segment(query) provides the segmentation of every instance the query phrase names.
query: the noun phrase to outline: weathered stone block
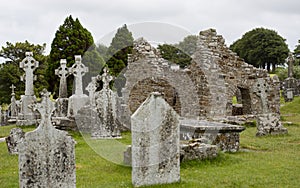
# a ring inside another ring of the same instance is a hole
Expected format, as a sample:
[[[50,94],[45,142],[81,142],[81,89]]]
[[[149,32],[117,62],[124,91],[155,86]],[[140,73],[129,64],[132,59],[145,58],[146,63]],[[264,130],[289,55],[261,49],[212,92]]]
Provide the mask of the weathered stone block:
[[[267,113],[269,114],[261,114],[257,115],[257,131],[256,136],[272,135],[281,134],[287,134],[288,132],[289,131],[285,128],[283,126],[280,120],[279,115],[271,113]]]
[[[21,128],[13,128],[12,130],[11,128],[10,134],[9,136],[5,138],[8,150],[9,153],[12,154],[18,154],[18,149],[19,143],[21,143],[23,139],[25,134]]]

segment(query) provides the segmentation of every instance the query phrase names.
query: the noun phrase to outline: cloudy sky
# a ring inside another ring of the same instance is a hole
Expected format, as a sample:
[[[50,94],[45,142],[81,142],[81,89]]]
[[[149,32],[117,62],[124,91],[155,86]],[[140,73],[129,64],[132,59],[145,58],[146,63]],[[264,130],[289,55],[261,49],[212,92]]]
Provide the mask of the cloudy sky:
[[[139,24],[146,22],[152,22],[169,24],[179,28],[192,34],[197,34],[202,30],[210,28],[215,28],[219,34],[223,35],[228,45],[240,38],[246,32],[258,27],[262,27],[275,30],[284,38],[287,40],[290,50],[294,50],[295,46],[300,38],[300,0],[204,0],[182,0],[178,1],[172,0],[111,0],[107,1],[101,0],[53,0],[49,1],[41,0],[10,0],[1,2],[0,13],[0,45],[4,46],[6,41],[13,42],[28,41],[35,44],[47,43],[46,54],[50,52],[50,46],[56,31],[68,15],[79,18],[81,24],[91,32],[95,41],[101,40],[106,35],[126,23],[128,25],[134,25],[138,24],[139,27],[144,27],[143,31],[148,30],[159,32],[163,29],[159,26],[147,28],[148,25]],[[181,31],[169,29],[173,34]]]

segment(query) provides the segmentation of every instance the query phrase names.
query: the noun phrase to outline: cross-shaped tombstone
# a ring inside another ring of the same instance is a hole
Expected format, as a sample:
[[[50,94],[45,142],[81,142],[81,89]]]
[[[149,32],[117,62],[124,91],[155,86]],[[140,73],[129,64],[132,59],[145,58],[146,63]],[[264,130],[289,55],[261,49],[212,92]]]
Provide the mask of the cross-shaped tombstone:
[[[60,66],[59,68],[55,70],[55,74],[59,76],[60,78],[59,96],[59,98],[67,98],[67,78],[69,75],[69,71],[67,67],[66,66],[67,62],[66,59],[61,59],[60,62]]]
[[[75,158],[74,148],[75,144],[74,140],[64,131],[58,130],[51,124],[51,116],[54,110],[54,102],[51,101],[49,97],[50,94],[46,89],[41,92],[42,100],[40,104],[33,105],[34,110],[39,110],[41,117],[41,121],[37,129],[31,132],[27,132],[24,138],[18,147],[19,151],[19,183],[20,187],[76,187]]]
[[[97,89],[97,81],[99,78],[97,75],[96,77],[92,77],[91,80],[91,81],[85,89],[89,92],[89,96],[91,105],[94,106],[95,106],[95,99],[94,95]]]
[[[256,95],[260,97],[262,106],[262,113],[267,113],[269,112],[268,101],[267,103],[268,99],[268,97],[267,99],[269,89],[269,85],[266,81],[261,78],[258,78],[257,83],[253,86],[254,88],[253,90]]]
[[[287,61],[288,65],[288,77],[291,78],[293,77],[293,71],[294,57],[292,53],[290,52],[288,57],[286,61]]]
[[[73,65],[69,70],[69,72],[73,74],[75,78],[75,95],[83,95],[82,77],[88,72],[88,67],[86,67],[83,63],[82,65],[81,59],[81,55],[75,55],[75,63]]]
[[[109,71],[106,66],[103,71],[104,71],[102,75],[100,77],[101,81],[102,79],[103,85],[103,89],[109,89],[109,85],[110,81],[112,81],[114,79],[113,76],[109,75]]]
[[[13,84],[9,87],[12,89],[11,95],[15,95],[14,89],[16,88]]]
[[[17,106],[16,102],[14,89],[16,88],[13,84],[9,87],[12,89],[11,97],[12,95],[11,100],[10,108],[11,112],[11,117],[16,117],[17,115]]]
[[[39,62],[34,59],[33,57],[33,53],[31,52],[26,52],[25,54],[26,56],[20,63],[19,67],[23,69],[25,72],[25,95],[34,95],[34,87],[33,85],[34,75],[33,73],[35,69],[39,66]]]
[[[50,91],[49,93],[46,89],[42,89],[44,90],[41,93],[42,99],[41,103],[36,104],[35,107],[39,112],[41,116],[41,121],[40,125],[47,125],[45,126],[51,125],[51,116],[55,109],[54,104],[55,103],[51,101],[49,95],[50,97]]]

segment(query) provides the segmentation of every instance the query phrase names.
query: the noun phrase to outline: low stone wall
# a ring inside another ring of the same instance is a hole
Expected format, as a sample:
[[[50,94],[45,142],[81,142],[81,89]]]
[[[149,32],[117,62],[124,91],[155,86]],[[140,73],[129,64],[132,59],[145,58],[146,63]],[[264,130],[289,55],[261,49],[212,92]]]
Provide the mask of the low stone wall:
[[[218,156],[218,146],[214,145],[207,144],[207,140],[203,139],[196,139],[190,141],[186,143],[182,143],[180,146],[180,162],[192,160],[199,160],[212,159]],[[129,145],[124,153],[124,157],[123,161],[125,165],[132,166],[132,162],[131,145]]]
[[[195,139],[197,140],[193,140],[186,144],[182,144],[181,146],[180,153],[180,161],[196,160],[200,160],[211,159],[217,157],[218,153],[218,147],[214,145],[206,144],[208,143],[203,143],[203,139]]]

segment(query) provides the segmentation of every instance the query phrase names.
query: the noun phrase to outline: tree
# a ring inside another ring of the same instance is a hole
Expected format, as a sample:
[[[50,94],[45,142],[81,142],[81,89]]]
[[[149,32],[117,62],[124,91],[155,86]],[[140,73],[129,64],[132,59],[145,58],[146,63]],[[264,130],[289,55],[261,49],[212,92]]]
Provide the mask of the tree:
[[[90,83],[91,79],[91,77],[94,77],[100,74],[102,70],[105,65],[105,62],[101,55],[99,53],[96,47],[96,45],[92,45],[85,53],[83,57],[82,58],[82,63],[89,68],[89,70],[85,75],[83,78],[83,88],[87,88],[85,87]]]
[[[10,103],[11,93],[10,87],[13,83],[16,87],[15,91],[16,95],[16,98],[19,99],[20,95],[24,94],[25,86],[24,82],[20,82],[20,76],[24,74],[23,70],[19,68],[19,64],[25,57],[25,52],[32,51],[34,57],[39,63],[39,67],[35,70],[34,74],[36,75],[37,79],[34,84],[35,86],[35,93],[37,97],[42,89],[47,87],[47,83],[45,78],[47,63],[47,56],[43,55],[46,45],[46,44],[41,45],[37,44],[37,45],[29,43],[28,40],[24,42],[17,42],[14,44],[7,42],[5,47],[3,46],[0,52],[0,57],[2,57],[6,60],[2,66],[0,72],[0,103]]]
[[[284,81],[288,76],[288,68],[280,67],[278,67],[275,72],[278,77],[280,81]],[[293,77],[296,79],[300,79],[300,66],[294,66],[293,69]]]
[[[295,65],[299,65],[300,57],[300,40],[298,40],[298,44],[296,46],[294,50],[295,61]]]
[[[285,39],[280,36],[276,31],[268,29],[262,28],[256,28],[244,34],[241,39],[239,39],[230,46],[230,49],[235,52],[248,63],[261,68],[266,68],[269,72],[272,66],[274,72],[277,65],[281,65],[285,63],[285,59],[287,58],[289,51],[287,44],[285,43]]]
[[[107,51],[107,55],[108,59],[107,61],[107,65],[109,68],[112,75],[116,76],[126,67],[128,63],[127,58],[128,58],[128,54],[132,54],[133,43],[133,39],[134,41],[132,34],[127,28],[126,24],[117,30],[117,31]]]
[[[82,55],[88,50],[90,46],[94,44],[93,38],[90,32],[85,28],[81,24],[77,18],[74,20],[71,15],[66,18],[64,22],[55,33],[55,37],[52,42],[51,47],[49,62],[47,71],[47,75],[49,84],[49,90],[53,92],[56,96],[58,94],[59,82],[59,78],[54,74],[55,70],[60,66],[60,59],[66,59],[68,68],[74,64],[74,55]],[[69,94],[71,94],[73,81],[72,77],[69,77],[68,82],[68,90]]]
[[[96,47],[96,49],[102,58],[106,61],[107,59],[107,55],[108,47],[103,44],[98,44]]]
[[[166,44],[162,44],[164,45],[159,45],[158,48],[160,51],[163,58],[170,61],[171,62],[180,65],[181,68],[183,68],[187,66],[191,63],[192,59],[191,57],[180,49],[172,45]]]
[[[195,53],[197,46],[197,44],[198,36],[194,35],[189,35],[182,40],[184,41],[178,42],[180,43],[173,45],[178,48],[188,55],[191,55]]]

